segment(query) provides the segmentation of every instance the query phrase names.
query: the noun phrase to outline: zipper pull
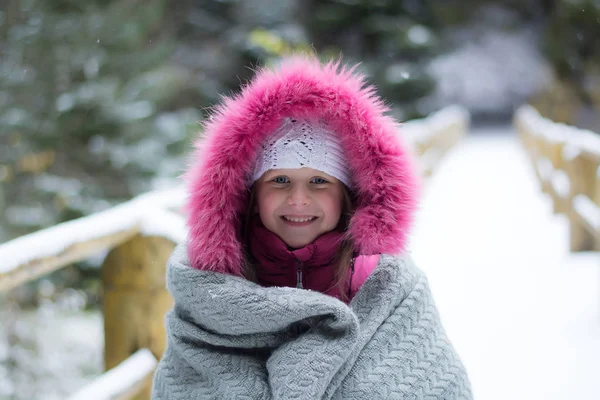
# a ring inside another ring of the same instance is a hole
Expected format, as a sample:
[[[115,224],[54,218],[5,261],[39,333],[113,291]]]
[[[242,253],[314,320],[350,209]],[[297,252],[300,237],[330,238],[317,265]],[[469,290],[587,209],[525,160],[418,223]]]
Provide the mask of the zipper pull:
[[[296,276],[297,278],[297,283],[296,288],[300,288],[301,289],[303,288],[302,279],[302,263],[300,260],[296,260],[296,264],[297,272]]]

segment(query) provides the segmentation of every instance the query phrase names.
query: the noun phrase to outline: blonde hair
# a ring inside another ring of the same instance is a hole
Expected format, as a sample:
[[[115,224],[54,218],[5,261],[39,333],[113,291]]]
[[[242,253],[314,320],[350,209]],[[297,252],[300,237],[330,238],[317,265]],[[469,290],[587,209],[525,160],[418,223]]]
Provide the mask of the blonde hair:
[[[342,212],[336,229],[345,233],[344,238],[337,252],[334,262],[336,264],[335,271],[335,286],[337,286],[342,301],[347,301],[349,298],[349,290],[345,286],[353,262],[354,250],[354,243],[347,233],[348,229],[355,207],[355,201],[353,193],[343,184],[343,189]],[[252,221],[257,216],[254,212],[256,200],[256,190],[254,185],[249,189],[247,207],[244,213],[241,217],[242,224],[241,229],[244,252],[244,262],[243,271],[246,279],[256,282],[256,266],[248,249],[248,238]]]

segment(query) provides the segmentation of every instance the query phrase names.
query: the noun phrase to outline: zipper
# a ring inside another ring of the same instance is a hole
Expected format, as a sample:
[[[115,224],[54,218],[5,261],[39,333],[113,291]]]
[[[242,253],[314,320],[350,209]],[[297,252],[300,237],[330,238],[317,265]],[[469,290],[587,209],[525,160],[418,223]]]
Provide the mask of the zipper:
[[[296,260],[296,269],[297,269],[296,273],[297,283],[296,288],[300,288],[301,289],[303,288],[302,279],[302,263],[300,260]]]
[[[351,271],[349,286],[348,287],[348,291],[347,296],[348,294],[349,298],[352,292],[352,283],[355,271],[355,258],[352,258],[350,263]]]

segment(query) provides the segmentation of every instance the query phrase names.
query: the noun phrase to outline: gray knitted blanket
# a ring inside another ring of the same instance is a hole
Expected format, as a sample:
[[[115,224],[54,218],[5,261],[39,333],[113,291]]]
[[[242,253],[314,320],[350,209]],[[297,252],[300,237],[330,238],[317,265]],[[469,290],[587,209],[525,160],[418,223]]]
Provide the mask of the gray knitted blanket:
[[[349,305],[321,293],[295,288],[266,288],[240,278],[191,268],[187,265],[186,249],[180,245],[173,254],[168,265],[168,287],[175,300],[175,307],[167,314],[168,346],[155,374],[152,398],[156,400],[231,399],[472,399],[471,389],[464,367],[444,332],[424,274],[414,266],[410,258],[382,255],[376,268]]]

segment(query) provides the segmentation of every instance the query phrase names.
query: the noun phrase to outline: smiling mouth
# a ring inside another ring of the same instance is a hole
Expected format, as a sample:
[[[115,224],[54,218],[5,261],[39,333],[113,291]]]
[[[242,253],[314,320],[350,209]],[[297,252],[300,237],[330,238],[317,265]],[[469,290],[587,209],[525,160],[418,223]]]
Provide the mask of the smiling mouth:
[[[298,217],[282,216],[281,218],[286,221],[288,222],[299,223],[304,223],[311,222],[317,219],[317,217],[315,216],[302,217]]]

